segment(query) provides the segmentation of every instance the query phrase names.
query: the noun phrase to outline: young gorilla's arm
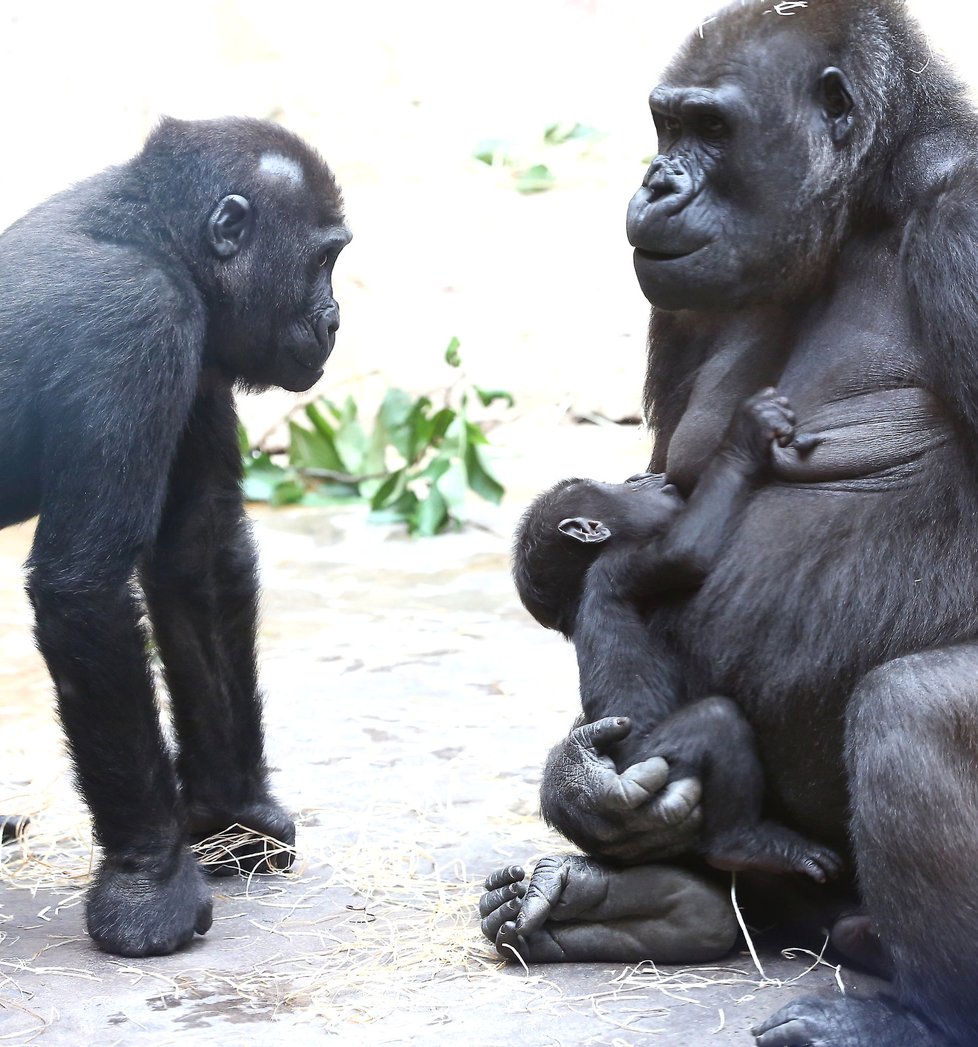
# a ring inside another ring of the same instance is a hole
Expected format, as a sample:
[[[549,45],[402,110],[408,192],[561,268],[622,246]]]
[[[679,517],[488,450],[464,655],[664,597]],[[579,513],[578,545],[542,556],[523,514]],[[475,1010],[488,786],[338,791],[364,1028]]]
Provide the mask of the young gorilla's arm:
[[[776,395],[776,389],[767,388],[749,398],[735,412],[721,446],[663,540],[650,543],[633,551],[627,570],[620,576],[628,581],[628,595],[640,599],[672,590],[698,586],[712,567],[749,495],[764,478],[770,466],[774,445],[791,446],[802,456],[813,447],[811,438],[796,435],[794,414],[787,399]]]

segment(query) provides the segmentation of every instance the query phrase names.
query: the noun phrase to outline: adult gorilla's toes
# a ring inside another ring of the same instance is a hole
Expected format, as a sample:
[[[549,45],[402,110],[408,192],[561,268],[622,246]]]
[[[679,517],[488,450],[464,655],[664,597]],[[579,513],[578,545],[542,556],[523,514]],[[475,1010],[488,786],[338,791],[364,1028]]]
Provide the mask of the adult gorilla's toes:
[[[135,862],[107,856],[99,870],[89,893],[87,912],[88,931],[95,943],[104,951],[126,957],[144,957],[170,954],[188,944],[196,934],[206,934],[212,923],[212,900],[208,886],[191,852],[181,846],[157,868],[147,868],[145,861]]]
[[[290,869],[295,857],[295,824],[284,809],[271,798],[263,802],[249,805],[235,812],[196,812],[192,819],[191,839],[198,860],[204,871],[213,876],[275,872]]]

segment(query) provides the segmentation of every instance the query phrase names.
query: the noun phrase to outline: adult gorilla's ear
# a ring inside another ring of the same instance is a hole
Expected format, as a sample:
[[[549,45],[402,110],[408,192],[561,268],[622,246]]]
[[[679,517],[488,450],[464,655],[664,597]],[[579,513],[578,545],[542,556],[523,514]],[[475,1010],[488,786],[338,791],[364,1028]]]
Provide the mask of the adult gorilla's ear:
[[[584,543],[595,543],[602,542],[611,537],[612,532],[606,525],[599,521],[578,517],[563,519],[558,525],[558,530],[563,534],[577,541]]]
[[[214,254],[221,258],[230,258],[237,254],[246,241],[253,224],[253,211],[247,199],[239,195],[228,195],[219,202],[208,220],[207,231],[208,240]]]
[[[832,140],[838,145],[844,141],[852,126],[852,114],[855,106],[851,84],[845,74],[836,67],[827,67],[820,76],[818,83],[818,93],[823,113],[829,125]]]

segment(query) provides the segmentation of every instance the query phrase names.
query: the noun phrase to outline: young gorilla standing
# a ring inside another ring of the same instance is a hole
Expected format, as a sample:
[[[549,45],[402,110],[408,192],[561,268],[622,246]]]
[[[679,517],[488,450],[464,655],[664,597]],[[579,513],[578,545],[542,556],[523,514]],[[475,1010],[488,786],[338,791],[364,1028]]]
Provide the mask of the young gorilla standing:
[[[653,758],[624,769],[621,786],[639,804],[651,798],[664,759],[674,779],[697,778],[703,783],[703,828],[696,849],[713,867],[735,871],[751,869],[772,873],[801,872],[820,882],[839,874],[839,860],[833,851],[817,846],[783,826],[761,819],[763,776],[752,730],[736,703],[715,695],[691,701],[682,677],[681,662],[661,627],[650,636],[648,610],[689,593],[705,579],[749,490],[764,480],[774,442],[799,450],[812,445],[796,432],[788,401],[768,389],[748,399],[735,415],[714,461],[686,505],[661,474],[640,474],[619,485],[576,479],[563,481],[537,498],[523,517],[515,541],[514,578],[521,600],[538,622],[574,641],[578,659],[582,708],[585,722],[620,698],[624,709],[642,709],[643,723],[629,723]]]
[[[190,123],[164,119],[136,157],[54,197],[11,226],[0,239],[0,486],[0,527],[40,514],[29,564],[29,593],[35,610],[37,640],[51,672],[77,776],[103,853],[88,899],[87,927],[100,948],[128,957],[170,953],[211,926],[211,896],[188,844],[238,823],[289,845],[294,841],[294,824],[268,791],[255,654],[257,591],[254,550],[242,504],[233,386],[307,389],[320,379],[340,318],[330,282],[336,257],[350,238],[334,176],[315,152],[281,127],[249,119]],[[175,769],[162,739],[135,580],[140,582],[168,685],[177,739]],[[286,863],[258,843],[231,857],[250,869]]]

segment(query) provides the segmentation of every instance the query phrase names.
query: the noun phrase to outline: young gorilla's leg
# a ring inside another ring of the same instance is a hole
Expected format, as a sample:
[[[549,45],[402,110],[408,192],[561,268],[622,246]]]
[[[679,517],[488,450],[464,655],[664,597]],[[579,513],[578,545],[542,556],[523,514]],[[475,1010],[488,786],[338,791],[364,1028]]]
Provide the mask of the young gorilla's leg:
[[[727,889],[707,878],[684,869],[660,864],[616,869],[581,855],[546,857],[537,864],[528,886],[523,883],[524,873],[518,866],[498,870],[488,877],[480,904],[481,928],[503,958],[512,960],[517,956],[528,962],[562,962],[585,961],[636,962],[647,958],[657,962],[699,962],[719,958],[731,950],[739,933]]]
[[[716,868],[731,871],[758,871],[776,874],[798,872],[820,882],[837,877],[843,868],[840,858],[831,849],[815,844],[781,824],[762,820],[763,774],[752,728],[737,705],[728,698],[714,696],[696,701],[678,710],[649,735],[649,743],[669,764],[671,778],[697,777],[702,781],[704,822],[702,838],[697,850]]]
[[[978,971],[978,793],[975,760],[978,741],[978,645],[970,644],[903,657],[868,674],[853,695],[847,729],[847,751],[853,810],[852,832],[862,893],[867,916],[893,966],[898,1005],[890,1001],[820,1001],[805,996],[780,1012],[757,1029],[762,1047],[817,1043],[844,1043],[849,1047],[927,1047],[938,1044],[973,1045],[978,1041],[978,1007],[973,996]]]
[[[293,862],[294,822],[270,795],[264,756],[261,699],[257,677],[255,641],[258,598],[255,553],[238,486],[239,468],[235,417],[229,391],[221,389],[200,397],[179,449],[159,535],[151,555],[143,563],[142,580],[170,693],[179,746],[177,768],[188,813],[188,830],[194,842],[230,829],[202,859],[206,871],[217,874],[288,867]],[[235,824],[253,831],[230,830]]]

